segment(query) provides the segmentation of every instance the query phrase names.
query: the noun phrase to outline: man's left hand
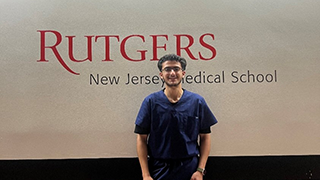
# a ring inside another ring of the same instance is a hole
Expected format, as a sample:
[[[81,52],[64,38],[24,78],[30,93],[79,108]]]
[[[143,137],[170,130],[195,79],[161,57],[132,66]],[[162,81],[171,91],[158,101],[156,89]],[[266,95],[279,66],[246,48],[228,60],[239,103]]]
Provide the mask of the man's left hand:
[[[203,180],[203,174],[202,176],[201,172],[197,171],[194,173],[193,174],[190,180]]]

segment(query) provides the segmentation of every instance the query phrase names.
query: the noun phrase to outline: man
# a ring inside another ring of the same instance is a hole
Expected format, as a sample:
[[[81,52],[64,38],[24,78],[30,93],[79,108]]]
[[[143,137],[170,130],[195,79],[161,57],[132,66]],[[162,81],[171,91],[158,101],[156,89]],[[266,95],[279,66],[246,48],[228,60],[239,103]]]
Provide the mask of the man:
[[[160,71],[160,77],[165,81],[165,89],[151,94],[145,98],[142,104],[135,123],[135,133],[137,133],[137,152],[142,172],[143,180],[202,180],[205,172],[205,167],[210,151],[210,127],[218,122],[202,97],[197,94],[188,91],[182,88],[181,81],[185,74],[186,64],[186,59],[173,54],[169,54],[162,57],[158,62],[158,67]]]

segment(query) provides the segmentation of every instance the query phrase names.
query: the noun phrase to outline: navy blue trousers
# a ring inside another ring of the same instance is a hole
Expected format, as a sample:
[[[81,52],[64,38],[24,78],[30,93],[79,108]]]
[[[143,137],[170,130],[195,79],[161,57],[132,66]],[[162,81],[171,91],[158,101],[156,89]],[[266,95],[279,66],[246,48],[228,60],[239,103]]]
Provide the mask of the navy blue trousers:
[[[150,158],[149,161],[149,168],[151,176],[154,180],[190,180],[190,179],[192,175],[196,171],[198,164],[198,158],[197,156],[185,159],[173,160],[162,160]]]

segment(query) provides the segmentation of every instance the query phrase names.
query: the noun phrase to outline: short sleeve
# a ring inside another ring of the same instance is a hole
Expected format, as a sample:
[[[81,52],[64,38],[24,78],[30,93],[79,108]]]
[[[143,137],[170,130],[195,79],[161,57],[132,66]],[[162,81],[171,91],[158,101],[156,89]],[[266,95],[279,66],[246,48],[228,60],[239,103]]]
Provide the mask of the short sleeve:
[[[135,124],[141,128],[148,129],[150,129],[151,114],[150,109],[150,98],[148,97],[146,98],[145,98],[141,105],[141,106],[136,119]]]
[[[206,134],[211,133],[211,131],[210,127],[205,129],[200,129],[199,133],[202,134]]]
[[[150,129],[148,128],[144,128],[140,126],[136,125],[135,128],[134,133],[139,134],[149,134],[150,133]]]
[[[202,99],[201,102],[201,115],[200,113],[201,119],[201,125],[200,129],[203,130],[205,130],[209,128],[210,130],[210,127],[218,122],[217,120],[208,106],[204,99]]]

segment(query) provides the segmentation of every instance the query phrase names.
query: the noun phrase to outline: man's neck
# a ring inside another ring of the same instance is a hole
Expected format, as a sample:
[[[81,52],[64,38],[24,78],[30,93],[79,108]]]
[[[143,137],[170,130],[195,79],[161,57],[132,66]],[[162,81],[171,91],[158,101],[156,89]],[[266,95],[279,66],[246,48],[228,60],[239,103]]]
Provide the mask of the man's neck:
[[[173,87],[169,87],[167,86],[164,91],[165,94],[169,100],[169,101],[174,103],[179,101],[183,93],[183,90],[181,86]]]

